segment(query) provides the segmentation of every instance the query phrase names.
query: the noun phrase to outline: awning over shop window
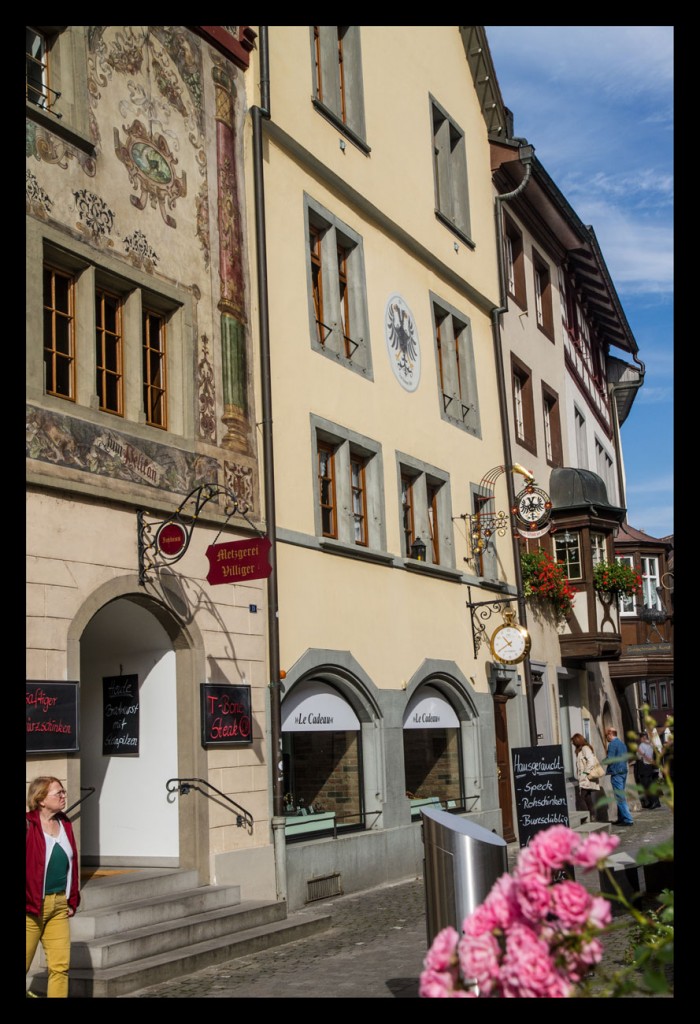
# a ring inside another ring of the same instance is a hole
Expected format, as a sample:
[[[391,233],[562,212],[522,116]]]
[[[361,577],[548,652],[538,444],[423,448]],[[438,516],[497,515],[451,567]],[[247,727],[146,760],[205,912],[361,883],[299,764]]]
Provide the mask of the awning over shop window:
[[[414,695],[409,704],[404,715],[403,725],[404,729],[449,728],[459,728],[459,721],[453,708],[438,691],[428,686],[424,686]]]
[[[359,719],[347,701],[328,685],[321,682],[300,683],[284,700],[281,711],[282,717],[282,732],[330,731],[334,732],[359,731],[361,727]]]

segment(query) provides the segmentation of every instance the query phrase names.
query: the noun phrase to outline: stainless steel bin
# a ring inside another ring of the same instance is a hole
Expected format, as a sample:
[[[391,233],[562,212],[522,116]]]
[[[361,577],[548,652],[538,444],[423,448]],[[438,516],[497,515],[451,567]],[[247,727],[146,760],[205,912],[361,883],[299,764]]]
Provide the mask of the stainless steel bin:
[[[496,880],[507,871],[507,842],[498,835],[469,820],[441,810],[428,807],[421,809],[424,852],[424,880],[426,903],[426,919],[428,946],[443,928],[451,925],[460,933],[463,920],[485,899]]]

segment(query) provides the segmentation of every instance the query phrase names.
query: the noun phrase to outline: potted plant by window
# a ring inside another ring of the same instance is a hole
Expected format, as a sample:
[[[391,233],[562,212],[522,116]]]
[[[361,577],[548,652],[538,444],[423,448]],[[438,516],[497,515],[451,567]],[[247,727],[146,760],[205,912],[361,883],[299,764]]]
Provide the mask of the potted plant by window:
[[[521,554],[521,564],[523,583],[523,591],[526,598],[539,598],[550,602],[558,617],[565,618],[572,612],[576,591],[569,580],[563,566],[555,561],[545,550],[540,548],[536,551]]]
[[[641,589],[642,583],[641,576],[630,566],[623,563],[601,561],[594,566],[593,573],[594,587],[603,601],[609,603],[615,598],[634,595]]]

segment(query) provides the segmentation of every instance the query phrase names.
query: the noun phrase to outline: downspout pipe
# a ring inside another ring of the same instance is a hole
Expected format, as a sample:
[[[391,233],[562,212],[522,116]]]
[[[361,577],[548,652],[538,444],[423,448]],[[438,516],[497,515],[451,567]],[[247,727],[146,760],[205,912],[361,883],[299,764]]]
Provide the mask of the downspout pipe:
[[[256,260],[258,293],[263,456],[263,485],[267,534],[271,545],[269,555],[271,570],[267,580],[267,607],[270,715],[270,741],[269,758],[272,775],[273,814],[272,823],[277,899],[287,901],[286,849],[283,795],[283,769],[281,719],[281,696],[276,521],[269,312],[264,182],[263,169],[263,120],[270,119],[269,54],[267,27],[260,26],[260,106],[251,107],[253,135],[253,166],[255,214]]]
[[[519,157],[525,169],[523,180],[515,190],[495,197],[495,214],[500,297],[500,306],[491,310],[491,317],[497,375],[500,418],[506,468],[506,480],[509,508],[513,508],[515,501],[515,493],[511,468],[513,464],[512,450],[507,410],[507,395],[502,346],[500,316],[508,310],[506,293],[503,248],[503,232],[502,205],[518,196],[526,187],[531,177],[534,148],[521,139]],[[521,625],[527,628],[527,612],[524,594],[519,543],[515,530],[511,529],[518,611],[518,618]],[[538,745],[538,738],[532,676],[529,656],[524,659],[523,666],[525,681],[530,743],[533,748]]]

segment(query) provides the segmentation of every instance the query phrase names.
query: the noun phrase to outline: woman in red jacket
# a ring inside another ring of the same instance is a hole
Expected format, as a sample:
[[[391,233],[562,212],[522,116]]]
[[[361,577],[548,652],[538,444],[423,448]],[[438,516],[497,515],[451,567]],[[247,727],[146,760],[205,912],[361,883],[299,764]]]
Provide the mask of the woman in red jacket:
[[[67,997],[70,956],[70,937],[69,918],[73,916],[80,902],[79,885],[79,862],[72,826],[65,814],[66,792],[60,780],[51,776],[40,776],[30,783],[27,796],[26,833],[26,969],[28,973],[40,940],[44,949],[48,968],[47,997]]]

